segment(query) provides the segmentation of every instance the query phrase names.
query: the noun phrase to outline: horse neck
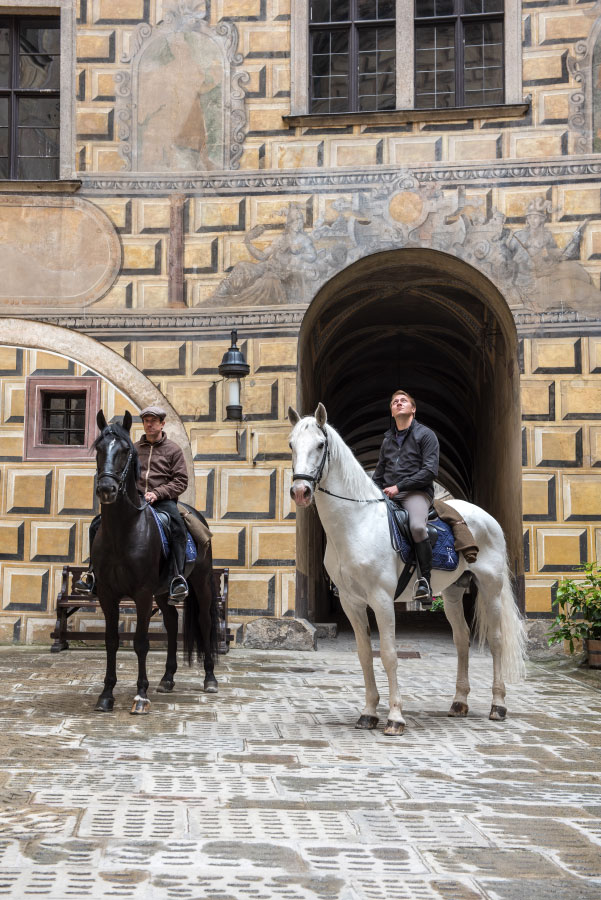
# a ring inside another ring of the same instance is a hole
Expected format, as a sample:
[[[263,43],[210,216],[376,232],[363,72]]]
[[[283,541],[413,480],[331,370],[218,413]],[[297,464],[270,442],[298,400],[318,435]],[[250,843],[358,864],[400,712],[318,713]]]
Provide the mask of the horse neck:
[[[331,449],[330,456],[320,485],[329,491],[354,499],[372,499],[378,496],[371,481],[349,448],[338,434],[328,429],[328,438]],[[349,507],[357,508],[365,505],[348,502]]]

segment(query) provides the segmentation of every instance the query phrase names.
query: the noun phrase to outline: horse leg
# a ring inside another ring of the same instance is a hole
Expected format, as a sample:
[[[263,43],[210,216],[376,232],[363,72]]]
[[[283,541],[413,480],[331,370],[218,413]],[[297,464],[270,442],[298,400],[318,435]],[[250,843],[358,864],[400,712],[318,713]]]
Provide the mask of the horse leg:
[[[169,693],[173,691],[175,674],[177,670],[177,647],[178,625],[178,612],[177,608],[168,604],[165,597],[162,597],[158,603],[167,633],[167,639],[168,643],[166,665],[165,671],[157,688],[157,693]]]
[[[506,689],[503,678],[502,657],[502,624],[501,595],[503,588],[503,579],[493,574],[478,572],[477,578],[478,588],[478,615],[491,652],[493,665],[492,703],[489,718],[494,721],[505,721],[507,711],[505,704]]]
[[[214,674],[214,664],[213,649],[211,640],[212,630],[212,590],[209,576],[203,580],[202,587],[203,593],[198,596],[204,598],[204,602],[198,602],[198,620],[203,639],[204,648],[203,663],[205,675],[203,686],[204,692],[214,694],[218,693],[218,682]]]
[[[388,719],[384,731],[384,735],[397,736],[403,733],[406,724],[402,712],[402,702],[398,684],[397,672],[398,668],[398,661],[395,636],[395,616],[394,607],[390,600],[389,596],[386,596],[384,605],[372,606],[376,617],[380,640],[380,656],[387,675],[389,687],[389,710]]]
[[[469,707],[467,701],[470,690],[469,677],[469,661],[470,631],[464,615],[463,606],[463,599],[464,589],[456,585],[451,585],[442,592],[445,614],[452,628],[453,638],[457,653],[457,667],[455,695],[447,716],[456,717],[467,717]]]
[[[105,620],[106,671],[103,691],[99,696],[95,706],[95,711],[108,712],[113,710],[114,704],[113,690],[117,682],[116,671],[116,657],[119,646],[119,634],[118,630],[119,614],[119,604],[117,600],[113,604],[101,602]]]
[[[150,594],[142,600],[137,598],[136,606],[137,616],[136,629],[133,642],[138,661],[137,693],[130,711],[133,714],[148,714],[150,710],[150,701],[147,696],[149,683],[146,668],[146,661],[149,648],[148,629],[152,604],[152,595]]]
[[[357,649],[365,683],[365,705],[355,727],[361,729],[371,730],[376,728],[378,723],[377,708],[380,699],[376,684],[373,665],[373,655],[370,631],[367,614],[367,606],[362,602],[356,604],[340,595],[340,599],[342,607],[353,628],[357,645]]]

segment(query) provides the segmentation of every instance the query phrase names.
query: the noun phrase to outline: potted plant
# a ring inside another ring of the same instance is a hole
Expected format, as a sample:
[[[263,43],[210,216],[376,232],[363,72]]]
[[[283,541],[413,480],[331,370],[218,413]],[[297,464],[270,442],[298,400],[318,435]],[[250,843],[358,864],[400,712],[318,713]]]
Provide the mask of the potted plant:
[[[580,581],[569,579],[562,580],[558,588],[556,597],[559,608],[559,612],[552,624],[552,628],[548,635],[549,645],[563,641],[567,641],[571,653],[574,653],[574,641],[579,640],[585,643],[588,654],[588,663],[591,668],[601,668],[601,571],[596,562],[581,566],[585,577]]]

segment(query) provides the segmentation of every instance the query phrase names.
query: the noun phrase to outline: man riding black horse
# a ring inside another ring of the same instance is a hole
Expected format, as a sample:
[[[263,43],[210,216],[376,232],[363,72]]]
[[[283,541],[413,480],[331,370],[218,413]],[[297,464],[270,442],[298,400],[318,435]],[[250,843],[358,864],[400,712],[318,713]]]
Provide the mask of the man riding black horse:
[[[179,496],[186,490],[188,483],[188,474],[183,452],[175,442],[168,439],[163,429],[167,412],[158,406],[148,406],[140,412],[145,434],[135,443],[140,465],[140,476],[137,483],[138,489],[147,503],[151,504],[156,511],[164,511],[171,516],[171,551],[168,562],[169,603],[174,604],[185,599],[188,594],[188,586],[184,576],[187,531],[176,502]],[[73,586],[76,593],[93,593],[95,585],[95,576],[91,566]],[[90,525],[90,551],[100,524],[100,516],[96,516]]]
[[[415,419],[416,403],[412,396],[399,389],[392,395],[390,407],[395,423],[385,434],[373,480],[388,497],[408,512],[410,529],[414,544],[420,577],[417,582],[414,597],[426,606],[432,602],[430,581],[432,565],[432,551],[427,528],[428,515],[434,494],[434,479],[438,476],[439,453],[439,442],[434,432]]]

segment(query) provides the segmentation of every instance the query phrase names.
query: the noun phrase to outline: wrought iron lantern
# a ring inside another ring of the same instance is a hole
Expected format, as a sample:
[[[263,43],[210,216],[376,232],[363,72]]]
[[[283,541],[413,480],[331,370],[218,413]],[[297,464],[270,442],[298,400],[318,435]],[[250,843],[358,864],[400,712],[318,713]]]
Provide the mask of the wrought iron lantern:
[[[241,380],[249,374],[250,368],[246,361],[242,352],[237,346],[237,330],[231,330],[231,345],[224,355],[221,363],[218,368],[219,373],[226,381],[227,392],[226,419],[234,421],[242,421],[241,386]]]

